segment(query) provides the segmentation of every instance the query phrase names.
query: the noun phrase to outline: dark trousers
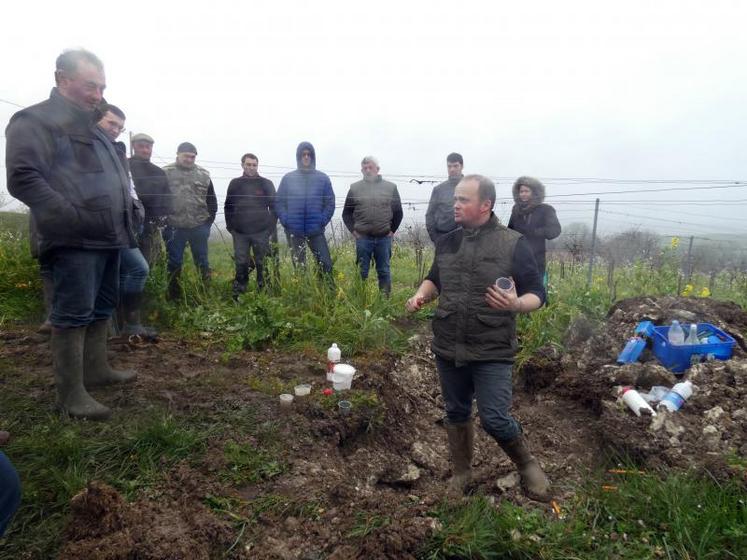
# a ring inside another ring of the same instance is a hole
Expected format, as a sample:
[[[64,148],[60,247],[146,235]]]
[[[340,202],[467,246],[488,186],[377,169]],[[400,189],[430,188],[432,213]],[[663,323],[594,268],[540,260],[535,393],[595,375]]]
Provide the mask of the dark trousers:
[[[387,290],[391,285],[391,278],[390,263],[392,248],[392,237],[388,236],[380,237],[374,237],[362,236],[356,239],[356,261],[363,279],[368,278],[371,260],[374,260],[380,289]]]
[[[443,397],[448,421],[453,424],[466,422],[471,419],[473,398],[477,400],[477,407],[483,428],[499,443],[510,441],[519,436],[521,432],[520,424],[510,415],[512,396],[512,364],[497,362],[471,362],[464,366],[456,367],[454,362],[436,356],[436,363],[440,378]]]
[[[208,251],[208,241],[210,233],[211,224],[204,224],[193,228],[179,228],[167,227],[164,231],[164,235],[168,257],[168,271],[171,272],[182,268],[184,252],[187,244],[189,244],[195,264],[203,273],[209,270]]]
[[[246,283],[250,263],[253,262],[257,272],[257,283],[259,287],[264,286],[265,274],[265,266],[264,261],[271,254],[270,239],[271,232],[269,230],[251,234],[243,234],[232,231],[237,281]]]
[[[21,498],[21,486],[18,474],[11,462],[4,453],[0,450],[0,538],[4,534],[7,527],[14,515],[20,504]]]
[[[69,328],[85,326],[93,322],[110,318],[118,302],[120,250],[90,250],[59,248],[49,253],[49,263],[51,267],[54,286],[54,293],[50,320],[53,326],[59,328]]]
[[[142,232],[139,237],[139,248],[146,261],[150,267],[159,259],[161,252],[162,235],[161,230],[155,222],[146,222]]]
[[[291,253],[294,264],[298,264],[305,265],[306,259],[306,246],[307,244],[314,255],[321,269],[325,273],[332,273],[332,262],[330,253],[324,233],[309,236],[300,236],[290,233],[290,243]]]

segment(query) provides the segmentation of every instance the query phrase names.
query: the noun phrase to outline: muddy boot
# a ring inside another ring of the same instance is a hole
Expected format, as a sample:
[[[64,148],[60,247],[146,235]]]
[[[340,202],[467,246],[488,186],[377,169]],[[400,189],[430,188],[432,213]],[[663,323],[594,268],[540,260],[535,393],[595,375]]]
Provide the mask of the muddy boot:
[[[379,287],[380,293],[386,297],[387,298],[389,298],[391,293],[391,283],[387,282],[383,282],[385,283],[379,283]]]
[[[235,277],[232,288],[233,290],[233,300],[237,301],[240,295],[246,292],[248,282],[249,270],[249,265],[236,265],[236,270]]]
[[[107,361],[107,320],[100,320],[90,324],[86,330],[83,362],[84,382],[86,387],[92,387],[136,381],[137,375],[135,371],[131,370],[118,371],[111,368]]]
[[[472,481],[472,467],[474,432],[473,423],[471,421],[457,424],[446,424],[452,467],[452,476],[448,482],[447,493],[450,498],[455,499],[462,497],[468,484]]]
[[[530,452],[527,441],[522,433],[517,438],[500,444],[503,450],[516,465],[520,474],[522,487],[526,495],[533,500],[544,502],[549,502],[552,497],[550,490],[550,484],[539,463],[535,457]]]
[[[97,402],[86,390],[83,383],[83,356],[87,327],[82,327],[62,329],[53,328],[50,344],[53,358],[55,381],[57,396],[56,408],[62,412],[74,418],[83,418],[93,420],[107,420],[111,415],[111,410],[105,406]]]
[[[139,336],[148,339],[155,339],[158,334],[156,330],[142,325],[140,309],[142,304],[143,295],[142,291],[137,293],[126,293],[122,295],[122,304],[124,324],[121,330],[121,335],[126,337],[135,336]]]
[[[168,272],[168,291],[167,296],[169,300],[174,301],[181,299],[182,294],[180,282],[181,268],[176,269]]]
[[[46,318],[37,330],[37,333],[45,335],[51,335],[52,331],[52,326],[49,318],[52,310],[52,302],[54,291],[54,283],[52,278],[46,276],[42,276],[43,297],[46,315]]]
[[[207,289],[210,285],[212,276],[212,270],[208,268],[201,268],[200,270],[200,274],[203,284]]]

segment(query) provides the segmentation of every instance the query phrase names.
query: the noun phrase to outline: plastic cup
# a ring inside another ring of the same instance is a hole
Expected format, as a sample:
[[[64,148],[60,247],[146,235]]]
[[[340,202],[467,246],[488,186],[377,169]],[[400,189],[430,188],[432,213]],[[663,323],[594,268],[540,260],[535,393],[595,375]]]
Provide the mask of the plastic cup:
[[[281,407],[290,407],[292,404],[294,398],[293,395],[289,394],[279,394],[279,399]]]
[[[310,394],[311,389],[311,385],[309,384],[299,384],[294,387],[294,392],[296,397],[306,396]]]
[[[350,414],[352,407],[352,405],[350,401],[344,400],[342,400],[338,402],[338,408],[341,415],[345,416]]]
[[[512,291],[514,288],[514,283],[511,278],[503,277],[499,277],[495,282],[495,286],[500,289],[506,291]]]

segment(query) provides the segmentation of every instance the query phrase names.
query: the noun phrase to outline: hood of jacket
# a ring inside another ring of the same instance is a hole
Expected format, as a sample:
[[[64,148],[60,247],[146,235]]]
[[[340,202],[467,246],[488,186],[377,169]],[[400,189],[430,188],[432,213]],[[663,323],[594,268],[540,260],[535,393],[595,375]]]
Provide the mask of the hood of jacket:
[[[520,177],[514,182],[512,192],[515,203],[521,205],[523,205],[519,197],[519,190],[522,185],[530,188],[532,192],[532,198],[529,204],[531,206],[536,206],[544,202],[545,194],[545,186],[536,178],[525,176]]]
[[[311,165],[310,169],[313,170],[316,168],[316,159],[315,150],[312,144],[309,142],[304,141],[299,144],[297,148],[296,154],[297,168],[302,171],[306,170],[302,167],[301,160],[301,155],[304,150],[309,150],[311,153]]]

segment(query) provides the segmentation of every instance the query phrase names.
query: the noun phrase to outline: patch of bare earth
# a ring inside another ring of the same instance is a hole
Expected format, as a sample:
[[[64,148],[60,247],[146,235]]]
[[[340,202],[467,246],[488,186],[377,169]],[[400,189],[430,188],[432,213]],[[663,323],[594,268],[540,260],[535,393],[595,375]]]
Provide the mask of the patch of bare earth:
[[[71,501],[72,517],[59,558],[218,558],[232,545],[229,558],[276,559],[412,559],[438,525],[428,514],[443,497],[449,467],[440,390],[427,335],[415,335],[405,356],[369,354],[349,360],[359,369],[353,387],[375,391],[382,408],[361,406],[345,417],[316,397],[296,400],[290,413],[281,412],[276,396],[251,391],[247,378],[275,376],[313,383],[315,395],[326,385],[321,356],[273,351],[240,353],[222,364],[219,349],[167,338],[156,344],[111,344],[113,362],[140,370],[139,381],[132,387],[96,391],[95,396],[124,416],[154,402],[187,416],[218,410],[253,409],[258,417],[277,422],[285,472],[257,484],[234,484],[217,475],[224,468],[223,441],[210,441],[208,454],[200,464],[181,462],[157,485],[127,504],[114,489],[94,481]],[[513,413],[522,423],[533,448],[553,483],[560,506],[610,451],[630,456],[644,468],[706,468],[715,476],[735,476],[724,459],[729,452],[747,453],[747,370],[742,333],[747,326],[747,315],[738,306],[704,299],[638,298],[614,305],[606,322],[594,328],[580,327],[570,332],[567,352],[544,348],[516,376]],[[677,379],[648,356],[642,365],[615,366],[615,359],[637,322],[647,318],[664,325],[674,318],[712,322],[740,340],[733,360],[696,365],[687,375],[699,388],[679,413],[639,419],[617,402],[614,387],[631,383],[646,391],[653,385],[673,385]],[[476,439],[474,491],[549,512],[548,506],[527,500],[519,489],[512,465],[494,441],[479,429]],[[43,406],[52,403],[50,361],[43,341],[20,333],[6,338],[0,357],[26,363],[23,386],[37,392]],[[289,506],[260,513],[242,529],[228,517],[206,508],[207,496],[224,496],[248,507],[269,495]]]

